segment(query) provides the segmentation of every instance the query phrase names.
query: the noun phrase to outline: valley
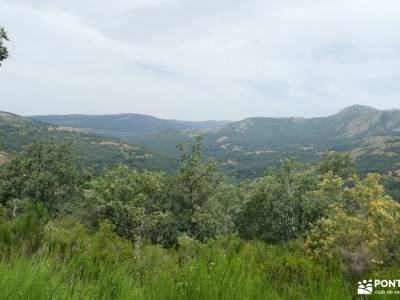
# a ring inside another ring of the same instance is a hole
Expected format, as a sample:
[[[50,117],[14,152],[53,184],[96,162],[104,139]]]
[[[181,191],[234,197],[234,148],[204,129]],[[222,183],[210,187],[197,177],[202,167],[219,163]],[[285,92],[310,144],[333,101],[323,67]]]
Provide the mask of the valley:
[[[57,116],[33,116],[31,119],[61,126],[66,126],[109,137],[125,143],[142,145],[161,155],[170,159],[176,159],[179,154],[175,146],[180,143],[192,143],[196,136],[203,136],[204,154],[207,158],[214,158],[219,164],[222,171],[232,178],[243,179],[261,176],[267,167],[278,164],[280,160],[291,157],[297,158],[301,162],[309,162],[319,158],[327,151],[349,152],[354,159],[358,170],[362,173],[374,172],[385,173],[396,173],[400,168],[400,110],[381,111],[367,106],[356,105],[346,108],[332,116],[307,119],[294,117],[288,118],[251,118],[234,122],[221,121],[197,122],[171,121],[158,119],[153,117],[133,114],[96,116],[73,115]]]

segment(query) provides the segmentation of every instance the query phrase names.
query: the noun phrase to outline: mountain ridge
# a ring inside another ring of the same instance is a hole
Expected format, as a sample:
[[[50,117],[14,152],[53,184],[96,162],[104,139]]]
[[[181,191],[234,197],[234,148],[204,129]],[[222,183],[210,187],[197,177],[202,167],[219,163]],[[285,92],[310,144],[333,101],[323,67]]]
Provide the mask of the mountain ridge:
[[[220,128],[232,124],[249,120],[291,120],[300,123],[309,120],[315,120],[331,118],[333,119],[353,117],[359,115],[364,115],[380,113],[399,113],[400,109],[394,108],[385,110],[381,110],[365,105],[356,104],[344,108],[338,112],[332,115],[317,117],[303,117],[299,116],[277,117],[260,116],[248,117],[238,121],[216,120],[193,121],[159,118],[151,115],[132,113],[106,114],[71,114],[41,115],[25,116],[28,118],[39,121],[52,124],[61,125],[91,129],[95,128],[99,128],[90,123],[90,121],[94,122],[98,121],[107,122],[111,120],[122,123],[122,127],[117,127],[113,128],[108,126],[110,124],[102,124],[101,129],[117,130],[150,129],[184,130],[197,129],[207,129]],[[128,121],[131,121],[133,126],[129,128],[124,127]],[[134,128],[139,122],[145,122],[145,124],[140,124],[141,128]],[[155,122],[150,126],[146,127],[150,121]]]
[[[97,123],[105,119],[95,117],[95,122],[89,118],[77,123],[68,122],[68,116],[58,116],[57,125],[84,128],[90,132],[111,137],[123,142],[146,146],[156,152],[171,158],[177,159],[178,155],[175,144],[182,143],[190,144],[197,135],[203,135],[204,151],[205,156],[216,159],[220,164],[224,172],[230,176],[241,178],[260,176],[266,167],[277,164],[280,160],[290,157],[296,157],[301,161],[305,162],[317,159],[326,151],[350,152],[361,172],[398,172],[400,168],[400,110],[379,110],[372,107],[361,105],[351,105],[330,116],[312,118],[290,117],[283,118],[261,117],[252,117],[242,120],[223,124],[219,123],[205,127],[198,126],[195,128],[178,122],[178,126],[174,123],[169,123],[165,128],[164,120],[149,116],[130,114],[122,114],[123,121],[133,122],[133,131],[130,126],[112,127]],[[114,125],[119,123],[114,121],[115,115],[104,116]],[[91,122],[90,126],[82,126],[83,122]],[[150,120],[157,123],[145,123]],[[145,124],[140,124],[144,117]]]
[[[45,115],[29,116],[31,119],[48,123],[60,125],[66,125],[83,128],[109,130],[113,131],[117,130],[121,131],[138,130],[152,131],[157,130],[185,130],[205,128],[213,128],[223,126],[229,123],[231,121],[217,121],[213,120],[199,121],[188,121],[168,119],[162,119],[149,115],[129,113],[124,113],[120,114],[92,115],[79,114],[59,115]]]

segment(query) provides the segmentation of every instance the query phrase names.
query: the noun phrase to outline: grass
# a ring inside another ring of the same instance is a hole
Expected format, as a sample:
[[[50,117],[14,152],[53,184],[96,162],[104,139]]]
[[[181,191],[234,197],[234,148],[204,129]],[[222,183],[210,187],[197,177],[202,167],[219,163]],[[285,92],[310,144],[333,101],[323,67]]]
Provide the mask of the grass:
[[[133,246],[131,242],[116,235],[111,225],[103,222],[97,232],[91,233],[87,232],[82,224],[71,219],[49,222],[43,228],[31,213],[27,215],[0,226],[0,299],[144,299],[192,300],[201,299],[211,300],[274,299],[306,300],[333,299],[350,299],[354,298],[356,284],[344,276],[338,266],[318,264],[312,261],[302,253],[300,244],[294,242],[285,247],[257,242],[246,242],[235,236],[226,236],[204,243],[185,237],[179,238],[179,247],[171,249],[165,249],[158,246],[145,244]]]
[[[111,262],[106,259],[102,261],[85,256],[85,263],[81,265],[75,263],[83,258],[77,256],[68,261],[61,261],[55,256],[35,255],[31,257],[17,256],[1,260],[0,265],[0,299],[175,299],[303,299],[352,299],[352,294],[340,272],[316,265],[306,258],[279,247],[267,246],[261,243],[244,243],[232,248],[231,243],[227,247],[216,241],[206,245],[190,241],[187,245],[183,245],[179,251],[161,249],[154,246],[146,246],[142,248],[139,255],[123,260]]]

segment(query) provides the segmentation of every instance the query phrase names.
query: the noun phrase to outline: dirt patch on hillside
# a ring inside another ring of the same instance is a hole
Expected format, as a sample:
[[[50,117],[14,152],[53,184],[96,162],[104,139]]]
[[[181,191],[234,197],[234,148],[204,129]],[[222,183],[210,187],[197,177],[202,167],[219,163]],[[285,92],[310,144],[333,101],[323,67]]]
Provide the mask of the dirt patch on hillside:
[[[66,132],[71,133],[87,133],[87,131],[83,129],[79,128],[66,127],[60,126],[49,126],[48,129],[48,131]]]
[[[0,151],[0,165],[4,164],[9,161],[9,157],[8,154],[2,151]]]

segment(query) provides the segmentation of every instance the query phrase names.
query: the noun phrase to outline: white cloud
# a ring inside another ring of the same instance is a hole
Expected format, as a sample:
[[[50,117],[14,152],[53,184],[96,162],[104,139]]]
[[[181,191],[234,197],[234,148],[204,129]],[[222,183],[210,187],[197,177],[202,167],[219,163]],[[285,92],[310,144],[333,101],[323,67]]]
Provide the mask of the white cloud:
[[[400,2],[389,0],[374,1],[347,0],[327,1],[289,0],[285,1],[171,0],[66,1],[0,0],[0,24],[9,30],[11,58],[0,68],[0,109],[25,114],[66,113],[106,113],[131,112],[152,114],[161,117],[187,119],[238,119],[250,116],[326,115],[335,112],[344,106],[356,103],[371,105],[380,108],[399,107],[400,86],[395,84],[400,77]]]

